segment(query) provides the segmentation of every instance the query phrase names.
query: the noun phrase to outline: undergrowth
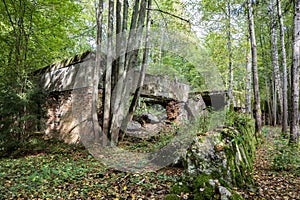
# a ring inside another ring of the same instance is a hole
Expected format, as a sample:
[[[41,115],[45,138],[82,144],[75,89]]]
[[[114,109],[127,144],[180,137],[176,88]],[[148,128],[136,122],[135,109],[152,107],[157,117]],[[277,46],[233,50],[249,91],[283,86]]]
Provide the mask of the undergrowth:
[[[300,174],[300,146],[296,144],[290,144],[288,139],[287,138],[280,135],[280,133],[272,133],[274,134],[273,139],[272,153],[270,155],[272,169],[276,171],[287,171],[294,174],[299,176]]]
[[[166,174],[162,172],[152,172],[141,174],[126,173],[108,169],[92,156],[81,146],[68,145],[58,141],[51,140],[45,141],[40,136],[32,139],[31,143],[27,145],[31,152],[24,152],[20,149],[9,157],[0,158],[0,199],[144,199],[146,198],[153,199],[157,197],[160,199],[168,192],[170,185],[174,184],[178,180],[177,174]]]

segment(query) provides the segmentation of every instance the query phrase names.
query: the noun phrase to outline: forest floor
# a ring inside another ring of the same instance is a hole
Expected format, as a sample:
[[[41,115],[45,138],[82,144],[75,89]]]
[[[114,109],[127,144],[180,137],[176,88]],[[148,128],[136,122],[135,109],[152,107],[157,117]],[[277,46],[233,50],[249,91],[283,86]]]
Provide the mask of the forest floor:
[[[279,200],[292,200],[300,199],[300,158],[299,147],[289,147],[287,144],[287,140],[280,136],[280,128],[264,127],[263,136],[263,141],[257,148],[256,154],[256,158],[254,164],[254,170],[253,175],[254,179],[257,189],[255,192],[242,192],[245,199],[270,200],[274,199]]]
[[[67,145],[57,141],[44,141],[33,137],[26,147],[20,149],[13,155],[9,157],[0,158],[0,199],[106,199],[110,200],[127,199],[164,199],[167,194],[169,194],[173,185],[182,181],[183,168],[167,167],[155,172],[150,172],[141,174],[137,173],[128,173],[112,170],[107,168],[94,158],[89,153],[84,147]],[[280,137],[278,128],[265,127],[263,133],[264,134],[262,143],[257,147],[256,157],[253,175],[255,182],[256,190],[239,190],[245,199],[277,200],[300,199],[300,156],[299,149],[290,148],[286,144],[286,140]],[[191,199],[192,194],[187,193],[180,195],[182,199]]]
[[[137,173],[128,173],[109,169],[102,164],[92,156],[89,153],[83,146],[77,146],[67,145],[58,141],[44,141],[39,138],[33,138],[27,145],[19,149],[12,156],[0,158],[0,199],[41,199],[49,200],[56,199],[60,200],[71,199],[101,199],[105,200],[132,199],[163,199],[169,192],[173,184],[179,182],[181,179],[183,168],[167,167],[155,172],[150,172],[141,174]]]

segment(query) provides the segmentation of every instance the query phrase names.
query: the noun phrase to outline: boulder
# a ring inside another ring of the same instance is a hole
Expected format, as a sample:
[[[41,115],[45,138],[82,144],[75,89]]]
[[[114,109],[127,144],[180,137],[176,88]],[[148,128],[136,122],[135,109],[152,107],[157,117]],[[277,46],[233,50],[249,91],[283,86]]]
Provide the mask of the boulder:
[[[225,151],[221,150],[217,150],[226,145],[222,139],[221,133],[217,132],[211,132],[204,136],[202,135],[195,137],[193,143],[186,154],[185,161],[187,173],[191,176],[196,176],[202,174],[202,173],[210,175],[216,173],[222,175],[223,179],[230,183],[232,182],[230,173],[231,171],[226,155]]]
[[[238,123],[233,127],[226,126],[221,128],[204,133],[195,137],[192,143],[183,157],[183,161],[185,169],[185,175],[188,179],[187,184],[193,191],[195,199],[210,199],[213,195],[214,199],[220,199],[224,200],[231,199],[243,199],[231,188],[236,187],[252,187],[254,183],[251,173],[253,168],[253,163],[255,152],[255,146],[256,142],[254,133],[254,123],[245,118],[239,118],[239,120],[233,120]]]
[[[213,177],[221,179],[224,182],[229,185],[239,186],[243,186],[251,182],[250,174],[254,157],[254,145],[255,141],[254,132],[244,130],[243,133],[236,129],[231,127],[226,127],[221,129],[208,132],[203,135],[196,136],[193,142],[186,154],[184,160],[186,172],[189,176],[195,177],[202,174],[210,175]]]

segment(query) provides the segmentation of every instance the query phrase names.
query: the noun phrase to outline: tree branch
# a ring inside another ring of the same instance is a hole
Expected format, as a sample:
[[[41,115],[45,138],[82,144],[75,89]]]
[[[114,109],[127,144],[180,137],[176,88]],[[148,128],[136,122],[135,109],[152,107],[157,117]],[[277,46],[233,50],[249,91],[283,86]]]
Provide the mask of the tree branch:
[[[191,24],[190,20],[188,20],[186,19],[171,13],[166,11],[164,11],[160,9],[155,9],[147,8],[147,10],[155,11],[160,12],[164,14],[166,14],[181,20],[186,22],[187,23]]]

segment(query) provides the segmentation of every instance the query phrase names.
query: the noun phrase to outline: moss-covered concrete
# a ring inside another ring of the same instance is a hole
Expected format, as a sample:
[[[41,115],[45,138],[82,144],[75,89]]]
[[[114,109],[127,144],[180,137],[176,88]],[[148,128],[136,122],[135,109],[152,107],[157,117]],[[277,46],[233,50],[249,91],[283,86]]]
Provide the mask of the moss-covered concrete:
[[[232,199],[236,200],[243,199],[241,196],[232,190],[233,187],[237,187],[242,188],[252,186],[253,182],[252,174],[256,143],[254,128],[254,122],[245,116],[241,116],[235,115],[232,119],[230,126],[226,126],[221,129],[212,131],[207,134],[199,135],[195,140],[187,152],[185,161],[186,173],[186,187],[178,187],[172,192],[179,194],[188,188],[193,195],[193,199]]]

